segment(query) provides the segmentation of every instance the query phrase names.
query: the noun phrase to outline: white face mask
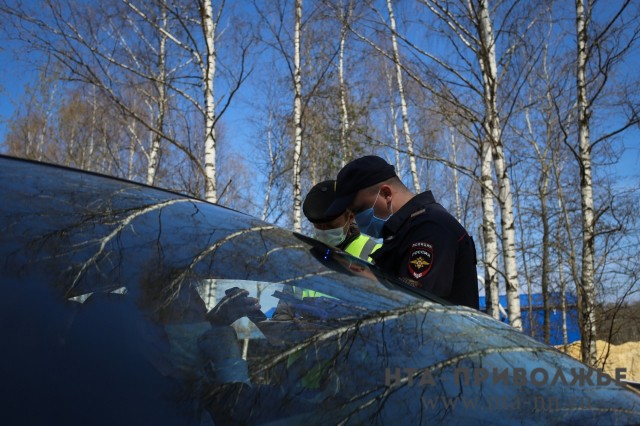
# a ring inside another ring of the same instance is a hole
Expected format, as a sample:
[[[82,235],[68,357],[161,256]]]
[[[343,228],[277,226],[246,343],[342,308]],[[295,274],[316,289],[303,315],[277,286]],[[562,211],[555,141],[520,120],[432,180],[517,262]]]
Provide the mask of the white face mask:
[[[329,245],[336,246],[342,243],[346,239],[346,235],[345,226],[326,230],[315,229],[314,234],[315,238]]]

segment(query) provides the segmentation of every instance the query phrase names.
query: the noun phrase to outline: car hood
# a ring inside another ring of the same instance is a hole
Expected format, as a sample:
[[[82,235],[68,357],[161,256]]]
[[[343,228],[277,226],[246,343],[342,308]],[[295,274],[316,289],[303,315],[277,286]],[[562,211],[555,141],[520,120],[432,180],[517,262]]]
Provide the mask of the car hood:
[[[111,422],[200,424],[206,413],[217,423],[393,423],[487,423],[624,424],[640,422],[640,397],[612,379],[476,310],[454,306],[414,290],[363,261],[314,240],[244,214],[175,193],[79,171],[2,157],[0,161],[0,219],[1,335],[7,347],[0,361],[5,390],[4,419],[48,420],[31,410],[28,401],[38,401],[44,412],[67,424],[94,422],[93,412],[103,412]],[[258,299],[269,319],[253,322],[243,318],[233,323],[233,337],[210,345],[225,350],[223,359],[212,365],[199,348],[203,336],[212,331],[205,316],[234,286],[245,290]],[[178,403],[170,413],[169,400]]]

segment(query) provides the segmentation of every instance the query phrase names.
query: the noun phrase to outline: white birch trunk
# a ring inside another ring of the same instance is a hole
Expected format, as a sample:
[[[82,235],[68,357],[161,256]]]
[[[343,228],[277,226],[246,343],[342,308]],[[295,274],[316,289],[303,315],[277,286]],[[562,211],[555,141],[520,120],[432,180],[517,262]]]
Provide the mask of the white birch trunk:
[[[214,89],[214,80],[216,69],[216,56],[215,43],[216,21],[214,20],[213,11],[212,0],[204,0],[203,5],[203,30],[207,48],[203,79],[205,106],[205,145],[204,150],[205,168],[205,200],[212,202],[217,202],[216,173],[216,144],[215,121],[216,117]]]
[[[392,44],[394,55],[394,61],[396,69],[396,75],[401,106],[401,111],[403,127],[409,160],[410,169],[415,192],[420,194],[422,191],[418,175],[413,143],[411,136],[408,114],[408,110],[403,85],[402,74],[402,70],[396,34],[396,23],[391,2],[391,0],[387,0],[387,6],[389,14],[391,30]]]
[[[302,139],[302,121],[301,82],[300,49],[300,38],[302,15],[302,0],[295,0],[294,58],[294,118],[295,132],[293,162],[293,229],[297,232],[301,232],[301,163]]]
[[[582,305],[581,344],[582,352],[582,361],[594,367],[597,363],[596,340],[594,264],[595,228],[594,207],[592,181],[592,172],[589,121],[590,112],[588,107],[586,72],[587,60],[587,29],[585,17],[585,0],[576,0],[577,58],[577,78],[578,136],[581,178],[580,178],[583,243],[581,283]]]
[[[485,298],[487,309],[487,313],[498,320],[500,313],[499,308],[498,265],[498,251],[496,227],[496,223],[494,210],[492,170],[492,154],[491,145],[489,141],[485,139],[481,142],[482,146],[481,187],[483,218],[483,229],[485,276],[484,280],[485,288]]]
[[[340,140],[341,154],[340,164],[342,168],[346,164],[346,160],[350,157],[347,138],[349,131],[350,124],[348,114],[346,86],[344,76],[344,55],[347,31],[347,17],[343,17],[343,24],[341,33],[339,57],[339,73],[340,99],[342,116],[341,131],[341,138]]]
[[[453,181],[455,198],[456,208],[456,218],[461,222],[462,218],[462,214],[460,198],[459,189],[459,181],[457,168],[455,166],[452,168],[453,176]],[[452,163],[457,166],[457,148],[454,130],[451,126],[449,129],[451,137],[452,159]]]
[[[488,8],[488,1],[479,0],[478,4],[481,39],[485,49],[486,57],[482,57],[482,52],[478,52],[483,77],[485,104],[485,129],[491,140],[496,174],[499,187],[499,195],[501,214],[503,255],[506,280],[506,288],[509,322],[515,329],[522,330],[517,265],[516,258],[515,231],[511,185],[503,150],[500,123],[497,105],[497,71],[495,47],[495,41]]]
[[[267,145],[270,163],[270,167],[265,193],[262,216],[261,217],[263,221],[266,221],[268,212],[268,208],[270,200],[271,191],[273,184],[276,166],[275,155],[272,143],[271,114],[269,112],[269,118],[267,134]]]
[[[512,326],[522,331],[520,301],[519,297],[520,289],[517,267],[516,256],[515,231],[515,223],[513,213],[513,202],[510,184],[510,180],[504,159],[504,155],[501,144],[496,144],[496,151],[497,154],[494,160],[498,177],[501,214],[502,238],[504,263],[506,278],[506,287],[507,301],[509,316],[509,321]]]
[[[147,168],[146,183],[148,185],[152,185],[154,184],[157,171],[159,155],[159,137],[156,133],[151,133],[149,138],[150,148],[148,158]]]
[[[562,265],[562,250],[558,250],[559,264],[559,279],[561,287],[561,305],[562,325],[563,347],[564,352],[567,352],[568,340],[567,315],[566,292],[566,285]],[[558,237],[560,236],[560,232],[558,232]]]
[[[164,122],[166,110],[167,97],[166,92],[166,45],[167,35],[166,37],[167,19],[166,8],[162,7],[162,13],[161,24],[164,31],[161,32],[160,38],[159,55],[158,59],[159,63],[159,75],[156,83],[158,90],[157,108],[155,124],[155,128],[164,134]],[[147,169],[147,177],[146,182],[149,186],[154,184],[159,163],[161,135],[157,132],[153,132]]]
[[[397,114],[396,109],[394,103],[394,96],[393,79],[385,66],[385,74],[387,82],[389,97],[390,117],[391,129],[394,143],[395,165],[396,170],[400,170],[401,165],[400,154],[400,141],[398,129],[397,124]]]
[[[132,118],[128,118],[127,129],[131,135],[130,144],[129,142],[128,150],[129,156],[128,154],[127,175],[127,179],[132,180],[134,171],[134,161],[136,150],[136,146],[138,142],[137,129],[137,122]]]
[[[39,161],[44,160],[44,148],[47,141],[49,124],[52,116],[55,110],[54,105],[54,101],[58,96],[58,83],[54,83],[52,91],[47,95],[44,118],[44,122],[41,130],[40,130],[38,139],[36,143],[36,147],[34,152],[35,156],[33,158]]]
[[[551,325],[550,291],[549,275],[550,265],[550,236],[549,217],[548,213],[546,195],[548,191],[549,180],[546,165],[543,165],[543,171],[544,175],[540,184],[541,187],[539,191],[540,201],[540,213],[543,230],[542,240],[541,279],[541,290],[543,299],[544,317],[543,327],[544,333],[544,342],[550,344]]]
[[[579,272],[576,259],[577,259],[576,250],[572,229],[572,222],[564,199],[562,183],[560,177],[560,171],[556,160],[554,159],[553,169],[556,186],[558,193],[557,197],[559,206],[562,216],[562,226],[564,226],[567,238],[567,248],[569,256],[568,262],[571,273],[571,278],[576,287],[578,320],[581,334],[582,337],[583,311],[583,302]],[[559,259],[560,270],[562,273],[562,258]],[[564,285],[565,280],[561,281]]]
[[[87,151],[86,156],[83,160],[87,167],[90,167],[94,165],[94,161],[93,157],[95,149],[95,141],[96,133],[98,125],[97,114],[97,102],[96,91],[95,87],[92,87],[92,109],[91,130],[89,140],[89,145]]]
[[[76,144],[77,146],[76,137],[76,129],[73,125],[70,133],[69,140],[67,149],[68,155],[65,165],[68,166],[73,166],[73,161],[77,161],[77,157]]]
[[[528,107],[525,111],[525,120],[527,128],[532,140],[531,143],[537,155],[540,165],[540,175],[538,179],[538,195],[540,203],[540,214],[542,226],[542,243],[541,276],[540,283],[543,300],[544,317],[543,328],[543,334],[545,343],[549,344],[550,338],[550,302],[549,298],[550,294],[549,290],[550,286],[549,281],[550,259],[550,234],[549,215],[547,205],[547,200],[550,175],[549,166],[546,159],[548,154],[548,148],[542,149],[538,146],[529,113]],[[531,286],[528,284],[529,294],[529,312],[530,330],[534,330],[534,323],[532,307]],[[521,231],[523,225],[520,223]]]

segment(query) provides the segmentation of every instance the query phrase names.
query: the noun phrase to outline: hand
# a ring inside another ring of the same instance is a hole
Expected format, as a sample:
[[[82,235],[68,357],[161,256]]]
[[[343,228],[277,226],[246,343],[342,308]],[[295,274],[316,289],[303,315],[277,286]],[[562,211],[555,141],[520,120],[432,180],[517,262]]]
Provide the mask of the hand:
[[[225,297],[221,299],[219,303],[207,314],[207,318],[213,325],[229,325],[238,319],[247,316],[254,322],[266,319],[265,315],[260,311],[261,307],[257,298],[248,297],[249,293],[247,290],[243,290],[237,287],[233,287],[225,291]]]

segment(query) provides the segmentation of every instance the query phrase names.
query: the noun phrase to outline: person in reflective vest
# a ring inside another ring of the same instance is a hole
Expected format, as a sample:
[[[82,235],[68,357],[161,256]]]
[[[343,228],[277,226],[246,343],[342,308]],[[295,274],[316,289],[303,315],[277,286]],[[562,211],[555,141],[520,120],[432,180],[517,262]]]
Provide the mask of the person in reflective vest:
[[[368,262],[372,261],[370,255],[382,245],[373,238],[361,233],[354,221],[354,215],[351,211],[345,210],[328,216],[324,213],[336,198],[335,185],[335,180],[327,180],[314,185],[305,198],[302,206],[305,217],[310,221],[314,228],[314,237],[325,243],[336,247],[352,255]]]
[[[311,188],[304,200],[302,208],[305,216],[314,227],[314,237],[325,243],[336,247],[354,256],[371,263],[371,254],[382,245],[370,236],[361,233],[354,221],[353,213],[347,210],[328,216],[324,213],[335,200],[335,180],[327,180],[317,184]],[[306,298],[314,298],[318,297],[335,298],[329,295],[306,288],[295,286],[286,286],[282,291],[302,301]],[[278,304],[272,318],[279,321],[290,320],[296,316],[290,304],[281,300]]]

